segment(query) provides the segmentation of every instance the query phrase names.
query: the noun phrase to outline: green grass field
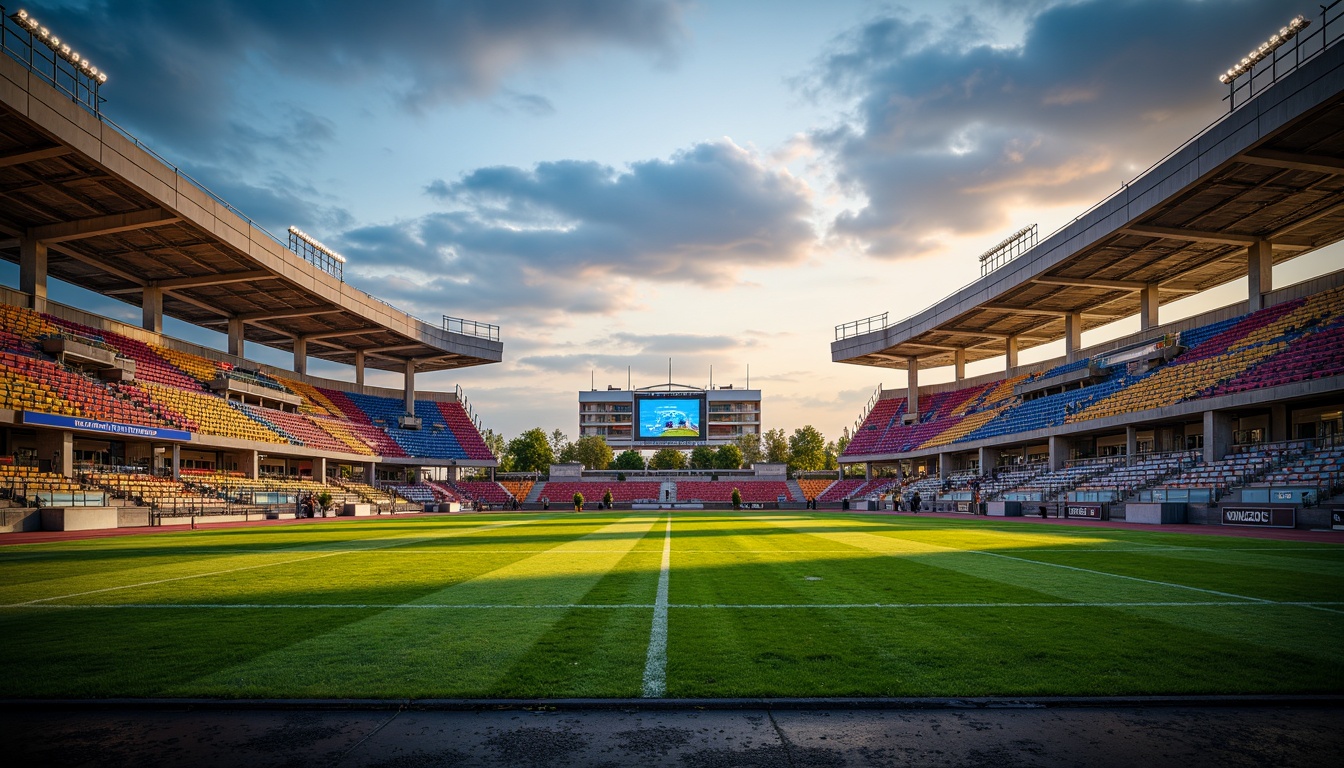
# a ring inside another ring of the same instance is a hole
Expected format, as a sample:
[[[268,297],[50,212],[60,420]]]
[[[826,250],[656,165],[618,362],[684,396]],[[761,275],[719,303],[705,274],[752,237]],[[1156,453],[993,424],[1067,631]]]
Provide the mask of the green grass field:
[[[0,635],[7,640],[0,675],[2,697],[609,697],[1078,695],[1342,692],[1344,684],[1344,545],[964,519],[790,514],[674,513],[600,514],[488,515],[335,521],[317,524],[204,530],[0,548]]]

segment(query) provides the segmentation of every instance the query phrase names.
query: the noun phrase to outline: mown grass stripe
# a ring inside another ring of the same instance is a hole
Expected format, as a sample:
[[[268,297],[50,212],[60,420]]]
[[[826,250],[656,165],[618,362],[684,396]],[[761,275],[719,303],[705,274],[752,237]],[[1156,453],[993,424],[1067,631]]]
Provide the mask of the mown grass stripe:
[[[665,695],[666,688],[668,587],[670,568],[670,556],[672,519],[670,513],[666,522],[664,543],[660,570],[643,681],[642,695],[646,698],[659,698]]]
[[[1058,568],[1151,584],[1159,586],[1170,587],[1189,590],[1249,601],[1265,603],[1272,603],[1276,602],[1263,598],[1251,597],[1172,582],[1167,582],[1084,568],[1019,557],[981,550],[964,550],[968,552],[1050,567]]]
[[[659,609],[791,610],[796,609],[847,610],[851,609],[1032,608],[1120,608],[1143,607],[1199,607],[1222,606],[1234,607],[1291,606],[1311,607],[1329,610],[1326,606],[1344,606],[1344,602],[1300,601],[1183,601],[1171,602],[1136,601],[1132,602],[1018,602],[1004,603],[982,602],[954,603],[946,602],[924,603],[863,603],[737,604],[689,603],[683,604],[661,603],[646,604],[630,603],[615,604],[593,603],[558,604],[463,604],[441,603],[332,604],[185,603],[111,604],[22,604],[0,605],[0,609],[88,610],[111,609],[303,609],[346,610],[350,609],[385,610],[494,610]],[[664,615],[663,651],[665,663],[666,641],[666,620]]]

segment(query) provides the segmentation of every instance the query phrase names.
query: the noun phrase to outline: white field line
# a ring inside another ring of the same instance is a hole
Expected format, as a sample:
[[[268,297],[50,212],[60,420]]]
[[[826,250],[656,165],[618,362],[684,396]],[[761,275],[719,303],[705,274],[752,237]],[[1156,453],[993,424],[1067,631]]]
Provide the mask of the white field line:
[[[1275,603],[1271,600],[1246,596],[1176,583],[1153,580],[1113,573],[1053,563],[980,550],[963,550],[967,552],[1002,558],[1027,563],[1070,570],[1151,584],[1161,586],[1188,590],[1248,601],[1264,603]]]
[[[665,529],[665,537],[652,621],[650,639],[647,651],[646,664],[643,677],[642,696],[646,698],[660,698],[665,695],[666,689],[668,586],[670,567],[670,555],[672,519],[669,513]]]
[[[1160,602],[1147,601],[1143,602],[1038,602],[1016,603],[858,603],[836,604],[664,604],[662,608],[684,610],[831,610],[875,609],[888,610],[944,609],[1119,608],[1257,607],[1290,606],[1334,610],[1325,606],[1344,606],[1344,602],[1320,601],[1247,602],[1243,601],[1186,601]],[[160,609],[189,610],[439,610],[573,610],[658,609],[659,604],[455,604],[439,603],[363,604],[122,604],[22,604],[0,605],[0,609],[90,610]]]
[[[39,598],[14,605],[21,606],[30,606],[52,601],[173,582],[227,574],[256,569],[272,567],[345,554],[395,546],[401,541],[422,541],[428,538],[437,538],[484,531],[496,528],[520,524],[527,521],[511,521],[507,522],[464,530],[455,530],[436,537],[410,537],[400,540],[395,538],[369,539],[370,545],[367,549],[356,548],[324,552],[310,556],[280,561],[173,577],[61,595]]]

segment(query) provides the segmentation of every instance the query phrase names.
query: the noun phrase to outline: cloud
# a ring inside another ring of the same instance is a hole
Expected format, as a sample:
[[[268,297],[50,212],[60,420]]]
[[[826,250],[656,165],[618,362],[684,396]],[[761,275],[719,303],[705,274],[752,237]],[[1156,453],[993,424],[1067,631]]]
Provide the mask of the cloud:
[[[555,313],[610,314],[636,306],[642,285],[655,284],[716,288],[732,287],[743,269],[780,267],[802,262],[815,242],[808,186],[767,161],[727,141],[698,144],[669,158],[637,162],[622,170],[593,162],[569,160],[542,163],[530,169],[502,166],[477,169],[453,181],[436,180],[425,191],[450,209],[402,221],[353,229],[335,239],[359,285],[395,303],[495,312],[506,306],[515,318],[554,320]]]
[[[977,20],[957,19],[950,26],[902,13],[875,19],[839,39],[810,76],[805,90],[850,99],[851,119],[812,134],[813,144],[833,158],[837,186],[859,204],[835,216],[830,234],[882,258],[915,257],[943,250],[951,236],[1003,233],[1028,222],[1011,221],[1014,208],[1094,203],[1218,116],[1225,90],[1215,80],[1221,65],[1287,17],[1271,3],[1140,0],[1095,0],[1046,7],[1039,2],[1027,9],[1024,40],[1015,48],[994,44],[988,28]]]

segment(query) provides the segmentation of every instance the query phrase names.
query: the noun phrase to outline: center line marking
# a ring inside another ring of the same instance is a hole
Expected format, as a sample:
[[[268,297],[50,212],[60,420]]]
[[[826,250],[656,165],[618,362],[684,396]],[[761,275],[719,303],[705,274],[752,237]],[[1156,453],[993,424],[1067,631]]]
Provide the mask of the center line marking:
[[[668,593],[668,586],[670,566],[671,526],[672,520],[670,512],[666,521],[665,537],[649,642],[643,679],[642,696],[646,698],[662,698],[666,692],[666,668]]]

